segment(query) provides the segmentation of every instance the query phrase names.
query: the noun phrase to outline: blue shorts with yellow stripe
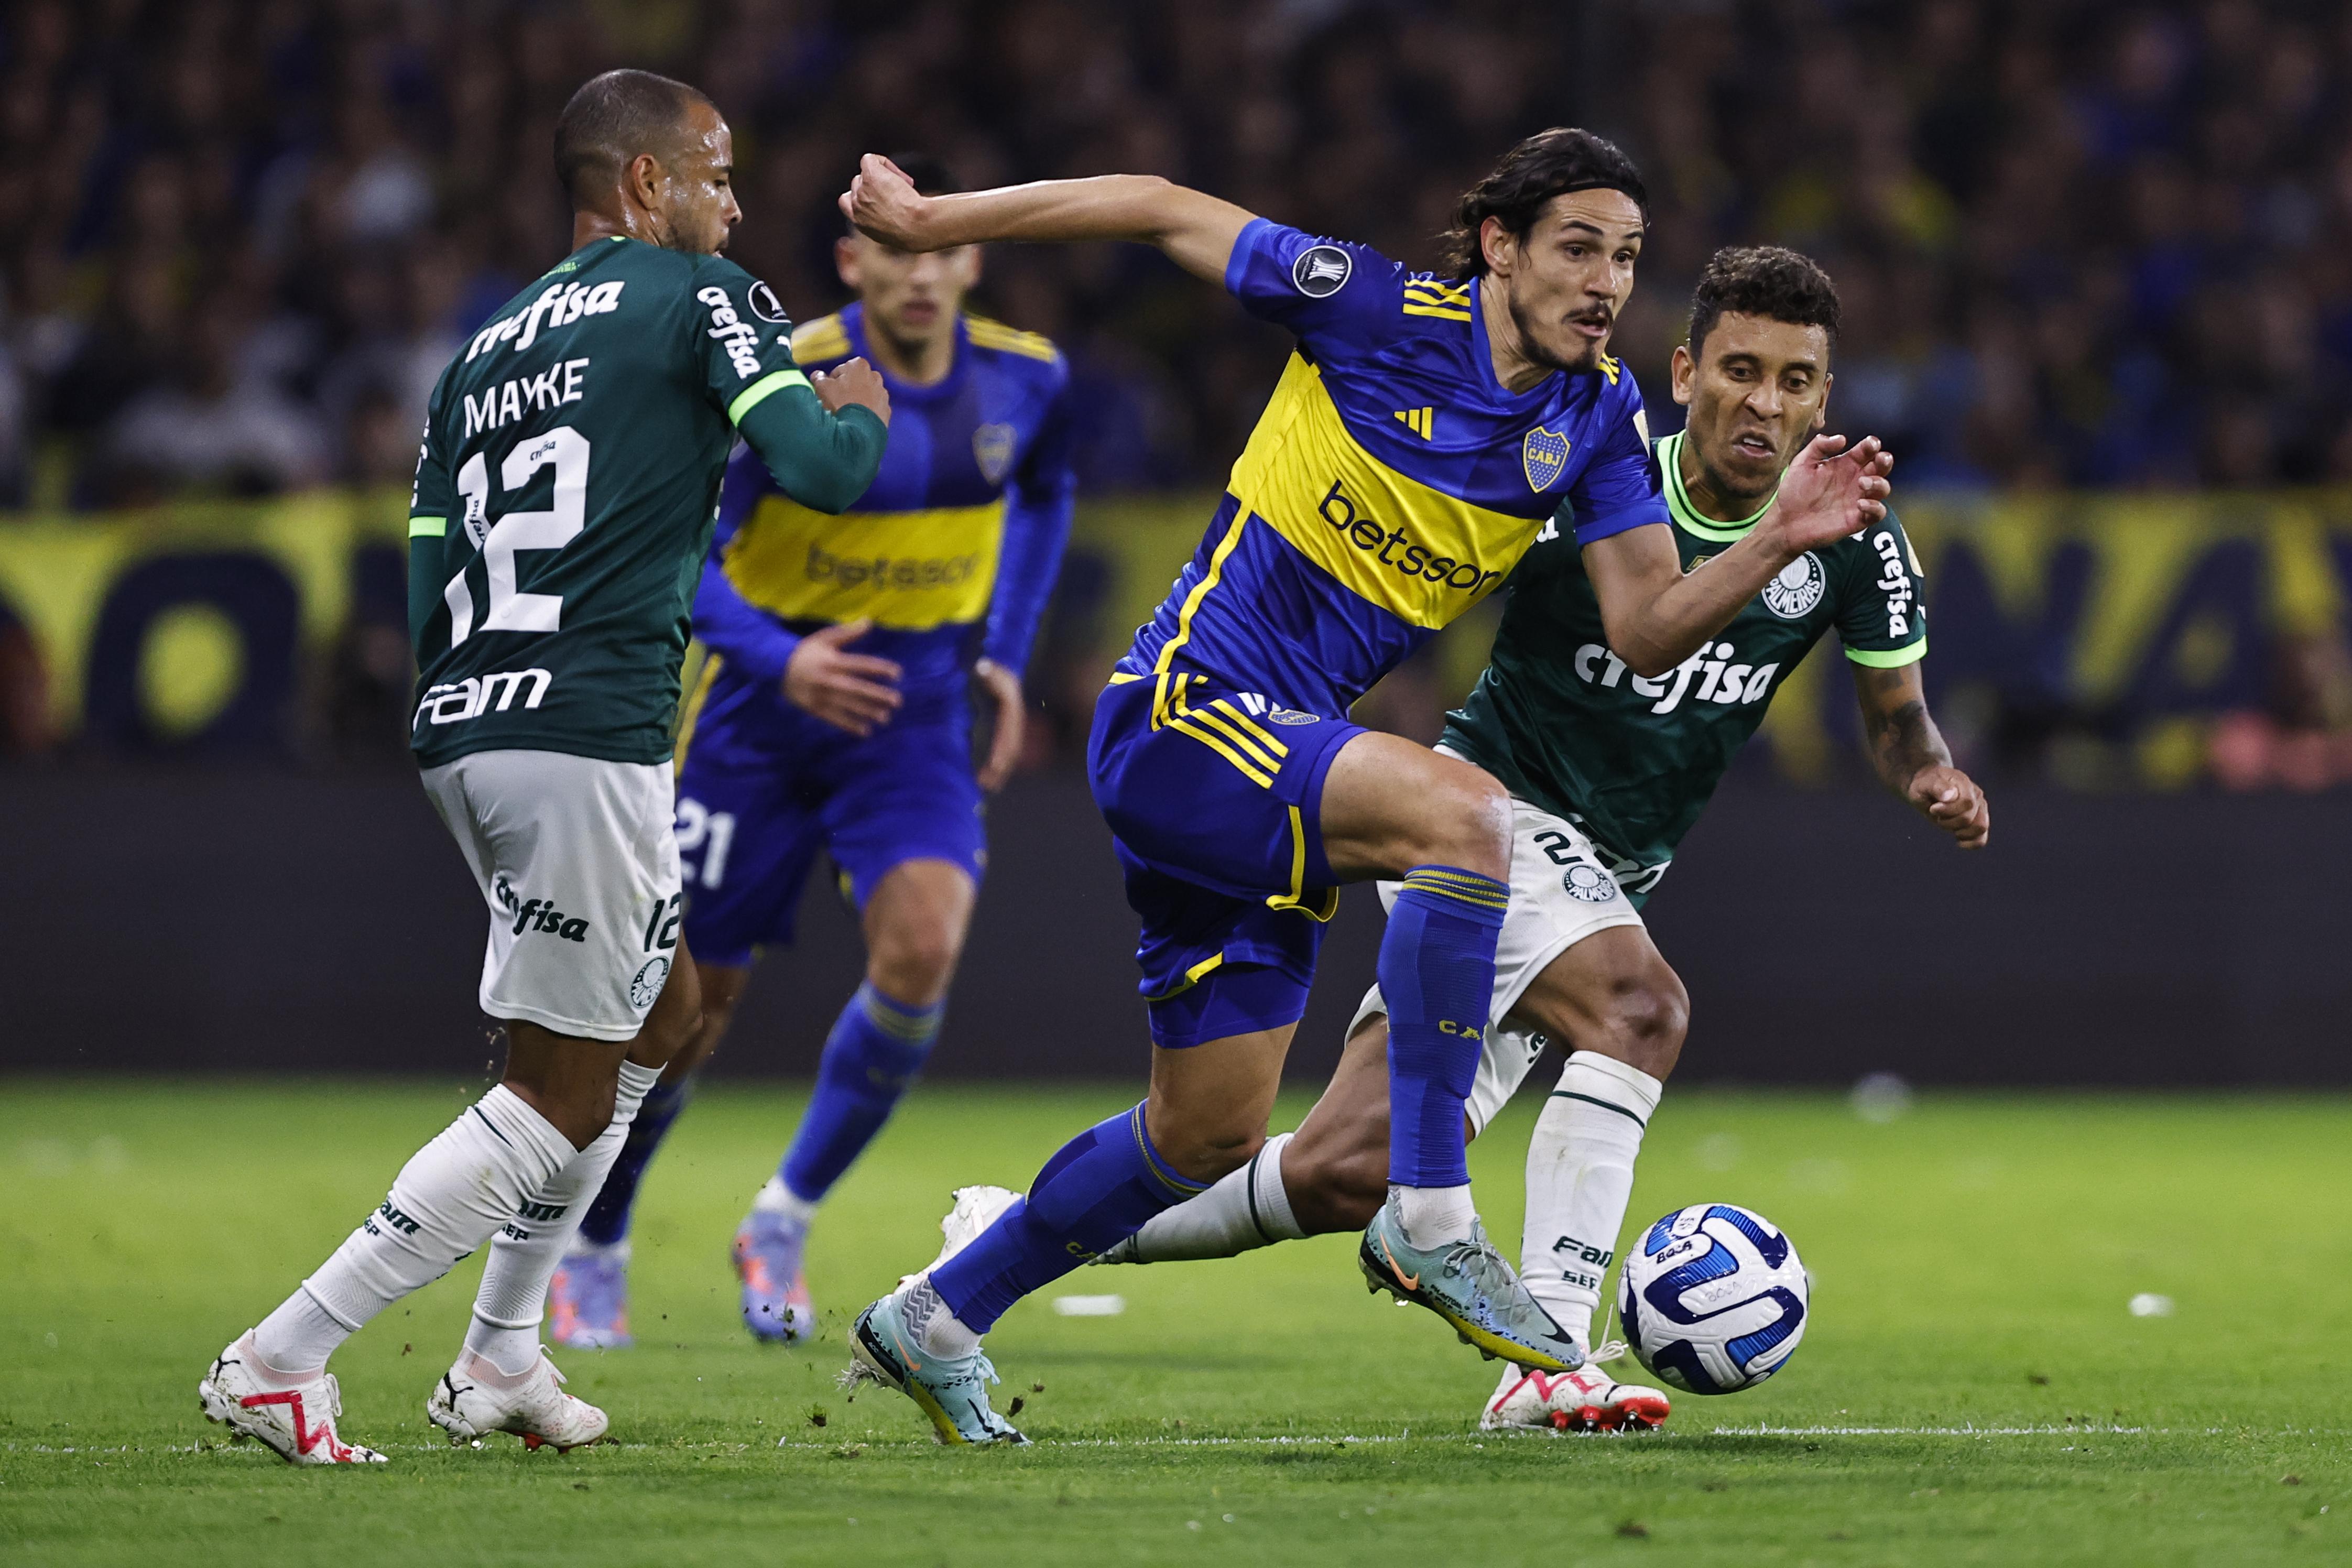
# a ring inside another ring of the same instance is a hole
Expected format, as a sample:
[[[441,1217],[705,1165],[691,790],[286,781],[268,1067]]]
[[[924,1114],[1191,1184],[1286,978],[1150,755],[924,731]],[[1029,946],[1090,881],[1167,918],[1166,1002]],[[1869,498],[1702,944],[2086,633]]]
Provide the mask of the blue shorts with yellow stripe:
[[[1088,751],[1094,796],[1116,838],[1129,901],[1143,922],[1138,954],[1155,1044],[1171,1048],[1293,1023],[1303,1014],[1325,923],[1337,909],[1338,883],[1325,857],[1319,824],[1322,785],[1333,757],[1362,728],[1342,718],[1303,712],[1210,682],[1196,674],[1174,671],[1150,676],[1118,674],[1097,702]]]

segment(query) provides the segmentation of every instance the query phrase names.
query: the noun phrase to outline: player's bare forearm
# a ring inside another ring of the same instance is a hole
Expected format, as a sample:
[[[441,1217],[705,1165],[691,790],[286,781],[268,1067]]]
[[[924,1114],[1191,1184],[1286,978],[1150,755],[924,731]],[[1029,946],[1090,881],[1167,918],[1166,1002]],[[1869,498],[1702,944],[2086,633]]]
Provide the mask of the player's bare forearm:
[[[1878,777],[1898,795],[1906,793],[1913,779],[1925,768],[1951,765],[1950,752],[1927,710],[1916,663],[1897,668],[1880,668],[1856,665],[1854,671],[1868,750]]]
[[[1684,572],[1670,528],[1643,526],[1600,540],[1583,548],[1582,557],[1599,601],[1611,647],[1637,675],[1654,678],[1673,670],[1730,622],[1794,555],[1775,552],[1772,540],[1754,531],[1695,571]]]
[[[1867,746],[1874,770],[1886,786],[1952,836],[1962,848],[1980,848],[1990,838],[1989,802],[1980,787],[1958,767],[1927,708],[1918,662],[1893,668],[1856,665],[1854,674]]]
[[[1123,241],[1156,245],[1186,269],[1207,280],[1222,283],[1234,244],[1253,216],[1234,205],[1153,175],[1114,174],[933,196],[921,195],[888,159],[868,153],[839,205],[851,222],[873,238],[898,248],[920,252],[989,242]]]

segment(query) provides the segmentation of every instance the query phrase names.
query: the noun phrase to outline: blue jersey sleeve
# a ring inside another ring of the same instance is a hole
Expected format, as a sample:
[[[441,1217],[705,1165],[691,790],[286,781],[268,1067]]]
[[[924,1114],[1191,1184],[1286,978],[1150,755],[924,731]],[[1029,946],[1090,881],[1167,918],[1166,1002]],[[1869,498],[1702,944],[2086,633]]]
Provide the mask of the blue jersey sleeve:
[[[744,600],[724,571],[725,551],[743,520],[767,489],[764,463],[747,448],[739,448],[726,473],[719,511],[692,608],[692,634],[722,659],[749,675],[769,681],[780,681],[801,639],[773,616]]]
[[[1397,321],[1405,273],[1401,265],[1361,245],[1319,237],[1261,218],[1254,218],[1239,235],[1226,268],[1225,286],[1251,313],[1289,329],[1318,354],[1340,348],[1362,346],[1392,331]]]
[[[1645,524],[1668,524],[1670,516],[1657,479],[1649,447],[1641,395],[1629,373],[1622,373],[1624,384],[1600,448],[1567,492],[1573,510],[1575,537],[1580,547]]]
[[[1056,362],[1056,387],[1025,455],[1006,486],[1006,512],[998,575],[990,607],[982,650],[985,657],[1018,676],[1024,672],[1045,609],[1055,582],[1072,523],[1075,487],[1072,456],[1073,434],[1066,369]]]

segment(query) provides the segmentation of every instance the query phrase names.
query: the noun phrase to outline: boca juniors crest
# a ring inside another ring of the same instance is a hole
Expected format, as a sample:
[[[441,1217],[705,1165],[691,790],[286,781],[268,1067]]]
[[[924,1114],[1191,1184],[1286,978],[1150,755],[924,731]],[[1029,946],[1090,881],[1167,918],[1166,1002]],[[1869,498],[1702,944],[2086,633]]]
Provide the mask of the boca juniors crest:
[[[1570,455],[1570,444],[1565,435],[1538,427],[1528,432],[1523,442],[1523,468],[1531,489],[1541,493],[1558,481],[1564,470]]]
[[[972,440],[974,457],[982,476],[992,485],[1001,484],[1013,455],[1015,434],[1013,425],[1003,423],[983,423],[975,428]]]

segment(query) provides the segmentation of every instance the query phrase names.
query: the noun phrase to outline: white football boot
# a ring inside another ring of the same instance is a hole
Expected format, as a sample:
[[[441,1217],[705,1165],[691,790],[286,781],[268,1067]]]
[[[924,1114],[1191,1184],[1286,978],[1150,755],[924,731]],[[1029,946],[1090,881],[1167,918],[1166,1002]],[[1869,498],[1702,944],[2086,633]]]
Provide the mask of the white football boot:
[[[944,1242],[940,1254],[920,1271],[901,1277],[900,1289],[950,1260],[990,1227],[1022,1194],[1000,1186],[976,1185],[954,1190],[952,1209],[940,1222]]]
[[[464,1352],[437,1385],[427,1405],[427,1418],[448,1434],[453,1447],[475,1442],[492,1432],[507,1432],[520,1436],[527,1449],[551,1445],[560,1452],[595,1443],[606,1436],[610,1421],[603,1410],[563,1391],[564,1377],[542,1346],[535,1365],[520,1375],[509,1375],[472,1351]]]
[[[1599,1363],[1590,1362],[1575,1371],[1554,1374],[1507,1365],[1495,1394],[1486,1406],[1479,1422],[1480,1430],[1544,1430],[1578,1433],[1610,1433],[1656,1429],[1668,1416],[1671,1405],[1664,1392],[1649,1386],[1615,1383]]]
[[[386,1462],[383,1455],[364,1447],[342,1442],[334,1425],[341,1413],[339,1385],[333,1374],[323,1373],[295,1384],[257,1371],[265,1365],[255,1350],[250,1331],[224,1350],[198,1385],[200,1404],[206,1419],[227,1426],[236,1436],[258,1439],[290,1463],[307,1465]]]

